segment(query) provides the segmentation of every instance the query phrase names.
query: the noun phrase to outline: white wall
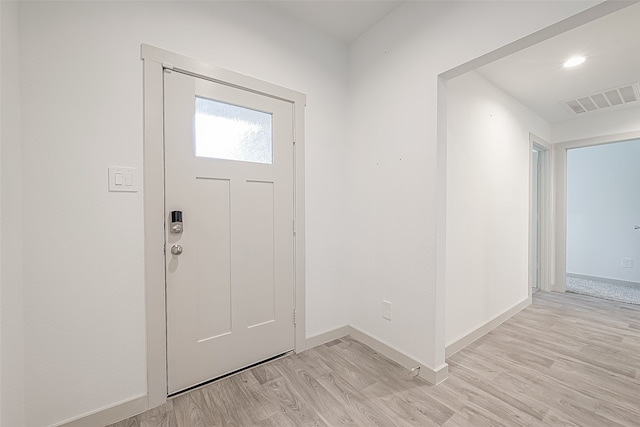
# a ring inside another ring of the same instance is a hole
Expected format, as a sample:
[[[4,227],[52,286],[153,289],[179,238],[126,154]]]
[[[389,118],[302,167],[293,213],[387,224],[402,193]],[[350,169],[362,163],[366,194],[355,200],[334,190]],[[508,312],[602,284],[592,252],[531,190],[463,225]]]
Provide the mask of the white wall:
[[[582,2],[471,2],[406,2],[351,46],[350,91],[349,199],[348,209],[350,224],[347,244],[350,255],[348,278],[350,282],[350,316],[352,325],[413,357],[429,368],[438,369],[444,362],[445,285],[441,280],[436,282],[436,262],[445,256],[436,249],[438,201],[437,170],[438,164],[437,139],[437,75],[578,12],[594,4]],[[381,299],[393,302],[393,320],[389,322],[381,318]]]
[[[567,150],[567,273],[577,274],[640,283],[640,231],[634,229],[634,225],[640,225],[640,168],[637,164],[640,160],[640,140],[629,141]],[[632,258],[634,268],[622,268],[622,258]]]
[[[343,154],[346,133],[347,49],[343,44],[284,18],[263,4],[208,2],[20,2],[20,41],[24,186],[26,418],[28,426],[42,426],[62,421],[146,393],[142,194],[107,193],[107,166],[114,165],[142,168],[142,63],[138,52],[143,42],[307,93],[306,129],[307,251],[307,335],[312,335],[347,324],[344,280],[343,219],[345,162]]]
[[[110,165],[142,167],[142,77],[139,46],[144,42],[307,93],[307,336],[311,336],[349,323],[434,368],[444,363],[444,286],[436,287],[436,75],[588,7],[594,2],[407,2],[347,50],[342,44],[286,19],[257,2],[19,2],[22,156],[24,215],[25,382],[27,426],[49,425],[145,393],[145,371],[142,236],[142,194],[111,194],[106,191],[106,168]],[[380,299],[389,299],[394,305],[392,322],[380,319]],[[3,196],[3,218],[8,211]],[[13,381],[6,388],[21,386]]]
[[[551,126],[543,119],[475,72],[471,72],[449,81],[447,85],[447,210],[446,241],[447,258],[446,277],[446,345],[450,344],[464,337],[528,298],[528,272],[530,181],[530,157],[529,132],[548,140]]]
[[[1,265],[0,286],[0,426],[24,426],[24,335],[22,276],[22,226],[20,121],[20,94],[19,87],[20,75],[18,47],[18,11],[16,3],[1,1],[0,6],[0,184],[0,203],[2,208],[0,222],[0,261]]]
[[[590,115],[589,114],[565,122],[555,123],[552,126],[552,143],[558,143],[595,137],[612,135],[640,130],[640,107],[635,107],[609,111]]]

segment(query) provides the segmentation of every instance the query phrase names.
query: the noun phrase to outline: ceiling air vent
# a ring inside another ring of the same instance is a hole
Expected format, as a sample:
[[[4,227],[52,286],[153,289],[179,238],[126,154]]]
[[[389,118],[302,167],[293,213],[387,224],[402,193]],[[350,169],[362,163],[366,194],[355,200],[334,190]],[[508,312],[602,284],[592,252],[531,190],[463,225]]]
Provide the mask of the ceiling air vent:
[[[640,90],[637,83],[626,85],[570,100],[564,101],[564,104],[576,114],[581,114],[587,112],[605,109],[616,106],[637,103],[640,99]]]

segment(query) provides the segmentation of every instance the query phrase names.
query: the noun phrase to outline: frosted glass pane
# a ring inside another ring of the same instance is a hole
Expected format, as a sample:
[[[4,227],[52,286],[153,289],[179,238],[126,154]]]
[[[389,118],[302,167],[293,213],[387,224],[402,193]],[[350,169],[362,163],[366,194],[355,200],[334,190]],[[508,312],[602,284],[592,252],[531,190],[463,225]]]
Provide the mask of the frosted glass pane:
[[[232,105],[204,98],[196,97],[195,136],[195,154],[199,157],[203,157],[259,163],[272,164],[273,160],[272,149],[272,114]]]

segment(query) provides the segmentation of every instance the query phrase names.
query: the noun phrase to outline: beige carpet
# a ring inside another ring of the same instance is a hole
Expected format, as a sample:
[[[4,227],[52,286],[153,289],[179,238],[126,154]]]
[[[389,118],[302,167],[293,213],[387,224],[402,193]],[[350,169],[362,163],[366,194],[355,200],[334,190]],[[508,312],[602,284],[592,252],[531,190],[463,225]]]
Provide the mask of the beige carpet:
[[[591,296],[604,299],[640,305],[640,283],[636,285],[630,284],[615,283],[567,276],[566,288],[567,292]]]

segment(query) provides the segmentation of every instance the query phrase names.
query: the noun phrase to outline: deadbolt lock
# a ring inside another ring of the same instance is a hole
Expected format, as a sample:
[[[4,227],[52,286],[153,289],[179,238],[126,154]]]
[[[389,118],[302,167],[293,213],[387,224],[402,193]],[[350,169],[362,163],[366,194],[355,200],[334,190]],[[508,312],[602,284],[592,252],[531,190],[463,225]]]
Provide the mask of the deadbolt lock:
[[[172,233],[176,233],[178,234],[183,232],[182,211],[172,211],[171,214],[171,225],[170,229]]]

